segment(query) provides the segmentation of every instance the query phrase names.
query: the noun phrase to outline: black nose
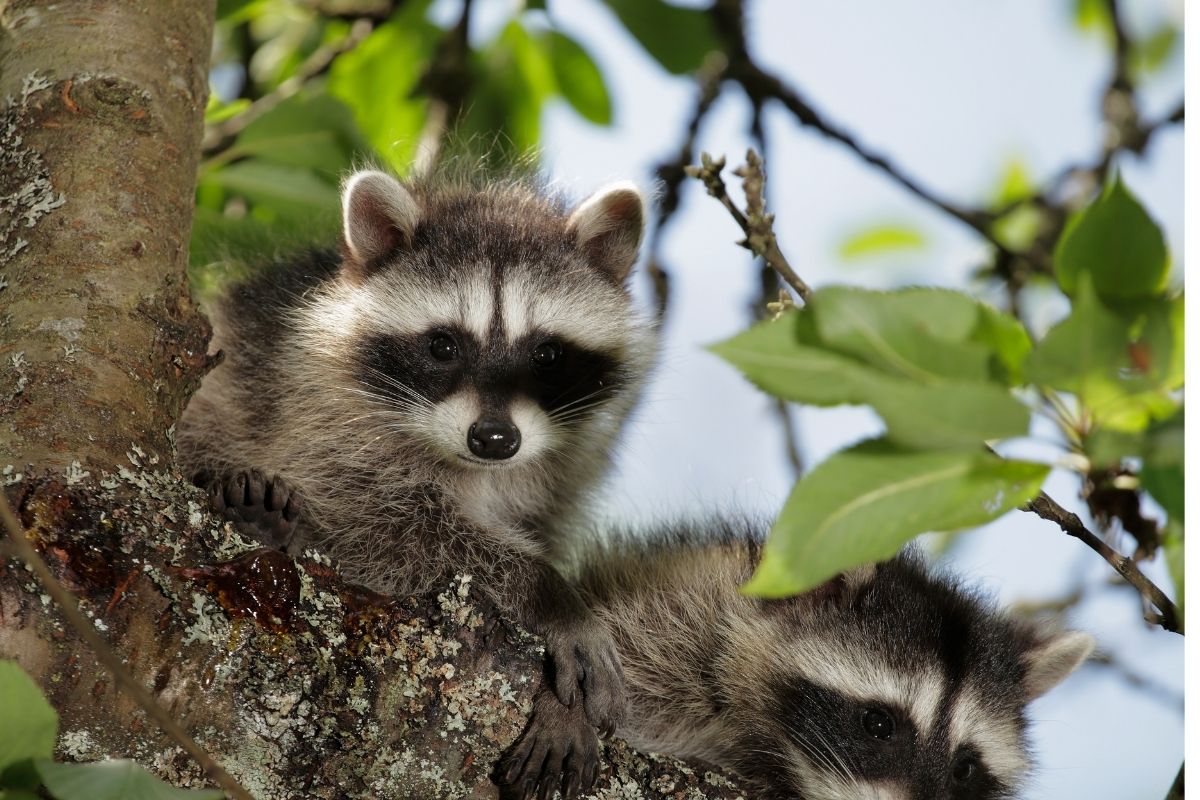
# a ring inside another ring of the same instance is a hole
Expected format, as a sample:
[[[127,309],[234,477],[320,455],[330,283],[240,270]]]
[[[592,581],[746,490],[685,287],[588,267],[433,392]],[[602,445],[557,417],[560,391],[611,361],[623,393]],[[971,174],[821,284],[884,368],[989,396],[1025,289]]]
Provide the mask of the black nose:
[[[473,424],[468,431],[468,445],[472,453],[481,458],[495,460],[503,460],[511,457],[518,451],[520,444],[520,432],[514,425],[506,421],[484,420]]]

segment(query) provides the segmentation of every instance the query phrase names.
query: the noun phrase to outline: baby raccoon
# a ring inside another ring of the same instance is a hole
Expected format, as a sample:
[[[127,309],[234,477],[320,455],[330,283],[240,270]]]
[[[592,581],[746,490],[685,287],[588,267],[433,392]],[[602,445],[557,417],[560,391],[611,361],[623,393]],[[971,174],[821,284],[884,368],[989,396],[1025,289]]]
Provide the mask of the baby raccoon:
[[[1093,649],[1091,636],[1044,627],[1000,613],[953,580],[932,571],[913,550],[878,565],[856,568],[805,594],[785,600],[759,600],[738,593],[759,558],[759,540],[749,525],[711,522],[700,526],[678,525],[645,539],[624,541],[589,560],[582,574],[581,591],[614,637],[625,672],[630,714],[617,733],[636,748],[719,765],[739,773],[765,800],[985,800],[1014,797],[1030,767],[1026,706],[1075,671]],[[558,787],[571,799],[590,786],[599,766],[596,735],[577,713],[544,692],[535,700],[535,718],[497,771],[500,782],[516,786],[516,796],[549,798]]]
[[[310,541],[336,558],[346,576],[383,592],[422,593],[457,573],[467,573],[501,610],[546,637],[558,698],[571,704],[581,688],[588,720],[605,728],[617,723],[624,710],[621,670],[611,637],[556,568],[565,529],[609,465],[611,448],[653,359],[654,329],[634,310],[626,286],[643,231],[644,200],[631,184],[615,184],[570,211],[522,181],[485,182],[439,177],[404,183],[375,170],[352,175],[344,184],[342,252],[313,252],[279,264],[231,291],[213,311],[214,344],[226,354],[193,398],[179,425],[180,462],[210,493],[211,501],[249,533],[293,550]]]

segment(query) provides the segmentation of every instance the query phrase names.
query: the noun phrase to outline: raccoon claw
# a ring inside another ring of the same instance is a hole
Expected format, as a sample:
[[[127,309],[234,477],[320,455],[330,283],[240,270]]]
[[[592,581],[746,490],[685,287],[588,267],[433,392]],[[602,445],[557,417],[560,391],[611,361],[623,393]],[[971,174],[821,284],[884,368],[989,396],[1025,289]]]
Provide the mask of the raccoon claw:
[[[269,480],[258,470],[249,470],[209,480],[207,488],[211,507],[230,521],[239,532],[270,546],[285,549],[293,542],[302,508],[302,500],[299,494],[292,492],[284,480],[277,476]]]
[[[582,706],[588,722],[600,730],[605,738],[612,735],[625,718],[625,699],[624,676],[614,643],[608,633],[601,630],[590,635],[564,637],[556,642],[551,639],[546,646],[551,657],[555,694],[564,706],[575,707],[582,696]]]
[[[599,772],[599,744],[592,726],[579,706],[569,708],[561,704],[552,692],[544,690],[534,699],[534,709],[527,727],[510,751],[496,766],[497,782],[506,789],[504,796],[516,800],[549,800],[558,789],[566,800],[575,800],[592,787]]]

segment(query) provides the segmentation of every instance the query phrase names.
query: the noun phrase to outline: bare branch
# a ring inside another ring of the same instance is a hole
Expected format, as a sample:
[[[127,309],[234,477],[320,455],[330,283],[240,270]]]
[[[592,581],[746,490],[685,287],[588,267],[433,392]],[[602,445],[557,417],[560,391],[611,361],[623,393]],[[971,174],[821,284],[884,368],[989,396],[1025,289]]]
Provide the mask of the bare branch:
[[[696,76],[698,95],[694,109],[688,123],[676,158],[662,163],[655,170],[662,187],[658,205],[659,211],[658,220],[647,247],[649,254],[647,268],[655,292],[656,308],[660,319],[665,315],[669,301],[670,276],[664,267],[661,252],[662,234],[678,209],[681,185],[687,176],[684,169],[695,160],[695,149],[699,131],[720,91],[720,87],[728,66],[726,58],[721,53],[713,53],[706,60]]]
[[[11,508],[4,492],[0,491],[0,518],[7,532],[11,548],[35,574],[48,594],[54,599],[70,625],[92,650],[97,658],[112,674],[116,682],[161,729],[195,760],[213,781],[237,800],[253,800],[252,795],[201,748],[130,672],[79,609],[75,599],[55,577],[34,547]]]
[[[690,166],[686,168],[686,174],[703,182],[709,194],[721,202],[746,235],[746,239],[739,243],[764,260],[794,289],[804,302],[808,303],[812,293],[811,289],[799,276],[779,249],[773,228],[774,216],[766,212],[763,197],[765,178],[761,159],[752,148],[747,154],[747,162],[733,173],[742,178],[748,208],[744,214],[730,198],[720,174],[725,165],[725,158],[713,159],[708,153],[702,153],[700,167]]]
[[[1024,509],[1056,524],[1067,534],[1077,538],[1103,557],[1123,579],[1137,589],[1148,609],[1157,609],[1158,614],[1147,609],[1146,618],[1148,622],[1159,625],[1168,631],[1183,634],[1183,626],[1174,603],[1166,596],[1164,592],[1146,577],[1131,558],[1125,557],[1089,530],[1076,514],[1068,511],[1042,491]]]
[[[1173,784],[1167,795],[1166,800],[1184,800],[1184,769],[1185,765],[1181,764],[1179,771]]]

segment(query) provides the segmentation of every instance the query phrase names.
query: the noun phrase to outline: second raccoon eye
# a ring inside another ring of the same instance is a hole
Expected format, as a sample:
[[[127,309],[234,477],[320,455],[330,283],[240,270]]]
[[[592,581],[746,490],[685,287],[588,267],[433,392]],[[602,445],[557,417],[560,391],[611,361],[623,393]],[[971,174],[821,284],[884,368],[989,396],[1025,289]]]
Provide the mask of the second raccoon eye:
[[[449,361],[455,358],[459,352],[456,343],[450,336],[443,334],[438,334],[433,337],[430,342],[430,352],[433,357],[440,361]]]
[[[879,709],[868,709],[863,712],[861,719],[863,728],[868,735],[883,741],[890,740],[894,731],[894,722],[889,714]]]
[[[554,366],[562,356],[562,346],[556,342],[550,341],[541,344],[534,348],[531,358],[535,366],[541,368],[548,368]]]
[[[976,767],[975,760],[969,756],[962,756],[957,759],[953,765],[951,773],[953,780],[960,784],[964,784],[970,781],[974,775]]]

